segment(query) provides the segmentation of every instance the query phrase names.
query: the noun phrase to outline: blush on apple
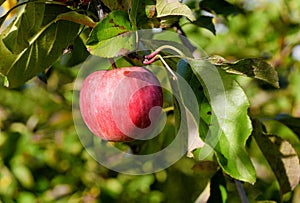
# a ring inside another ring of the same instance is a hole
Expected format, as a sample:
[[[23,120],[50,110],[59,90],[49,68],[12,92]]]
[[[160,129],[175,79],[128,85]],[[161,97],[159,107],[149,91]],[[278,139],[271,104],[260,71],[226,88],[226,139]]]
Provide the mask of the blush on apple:
[[[84,80],[80,94],[80,110],[84,121],[90,130],[91,132],[105,140],[112,141],[122,141],[120,142],[130,141],[136,139],[143,139],[147,138],[156,125],[161,112],[163,101],[163,96],[162,89],[158,80],[153,73],[141,67],[124,67],[126,68],[121,68],[109,70],[97,71],[91,74]]]

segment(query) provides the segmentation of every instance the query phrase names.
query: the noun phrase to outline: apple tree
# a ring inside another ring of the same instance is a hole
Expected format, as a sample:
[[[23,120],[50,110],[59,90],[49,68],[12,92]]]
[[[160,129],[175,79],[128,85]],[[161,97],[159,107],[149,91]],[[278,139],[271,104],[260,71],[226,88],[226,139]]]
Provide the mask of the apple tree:
[[[144,0],[31,0],[27,1],[1,0],[0,32],[0,202],[192,202],[297,202],[300,198],[300,142],[300,93],[299,39],[300,3],[296,0],[285,1],[215,0]]]

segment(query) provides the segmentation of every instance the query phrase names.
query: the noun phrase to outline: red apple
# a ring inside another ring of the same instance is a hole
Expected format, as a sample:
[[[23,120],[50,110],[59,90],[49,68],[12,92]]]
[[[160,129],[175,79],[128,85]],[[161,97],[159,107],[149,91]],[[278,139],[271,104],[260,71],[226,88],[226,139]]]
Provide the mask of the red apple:
[[[145,139],[151,132],[154,128],[160,115],[163,102],[163,98],[162,89],[158,80],[153,73],[141,67],[126,67],[117,69],[97,71],[91,74],[84,80],[80,94],[80,110],[84,121],[91,132],[105,140],[112,141],[122,141],[120,142],[130,141],[134,139]]]

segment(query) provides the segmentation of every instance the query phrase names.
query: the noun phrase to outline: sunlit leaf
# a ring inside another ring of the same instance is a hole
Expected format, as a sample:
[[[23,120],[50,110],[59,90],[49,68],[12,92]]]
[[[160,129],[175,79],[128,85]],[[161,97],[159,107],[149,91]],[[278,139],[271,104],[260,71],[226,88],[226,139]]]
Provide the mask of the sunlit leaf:
[[[275,87],[279,88],[279,82],[278,75],[275,69],[269,64],[263,60],[262,59],[254,58],[249,58],[240,60],[232,63],[227,61],[223,58],[219,56],[211,56],[209,59],[210,62],[226,71],[226,72],[254,78],[261,80],[274,86]]]
[[[210,131],[205,140],[205,142],[211,146],[216,152],[220,165],[224,171],[234,178],[252,183],[256,181],[255,172],[253,165],[245,148],[246,141],[250,135],[252,130],[251,123],[247,113],[249,102],[243,90],[231,75],[227,74],[223,71],[219,70],[210,63],[204,60],[187,59],[191,66],[194,73],[201,83],[204,89],[204,92],[212,108],[211,117],[211,123],[208,123]]]
[[[80,14],[78,12],[74,11],[72,11],[58,15],[56,19],[59,20],[63,20],[70,21],[75,23],[84,25],[92,28],[96,26],[96,24],[91,18],[86,15]]]
[[[74,23],[58,20],[56,18],[58,14],[68,11],[67,7],[56,5],[46,5],[46,9],[43,4],[39,3],[35,4],[31,3],[26,6],[25,11],[28,8],[37,10],[36,15],[32,14],[28,14],[29,12],[22,13],[15,25],[19,28],[17,32],[10,27],[2,33],[1,38],[5,38],[5,45],[1,39],[0,44],[0,54],[6,58],[3,63],[0,64],[0,72],[8,78],[9,86],[11,88],[19,86],[53,64],[59,57],[67,46],[72,43],[76,36],[80,25]],[[26,23],[17,23],[20,22],[27,21],[24,19],[36,20],[38,24]],[[30,34],[25,34],[25,37],[21,37],[28,29]],[[41,18],[41,20],[35,18]]]
[[[184,16],[188,18],[188,19],[192,21],[196,20],[196,19],[189,7],[182,3],[181,3],[177,0],[157,0],[156,7],[157,13],[157,17],[159,18],[163,17],[176,16]]]
[[[26,48],[28,47],[30,42],[29,41],[41,28],[41,26],[43,22],[43,18],[45,10],[45,3],[41,2],[37,3],[29,3],[25,6],[22,7],[22,12],[17,17],[13,24],[8,31],[8,34],[2,38],[3,41],[6,46],[12,53],[17,54],[21,52]]]
[[[127,12],[121,11],[113,11],[101,21],[96,25],[91,33],[87,42],[88,45],[95,45],[95,44],[119,35],[132,30],[131,26]]]
[[[259,147],[272,169],[280,186],[281,194],[284,194],[288,192],[293,190],[299,183],[300,179],[300,167],[298,155],[292,146],[288,141],[284,140],[277,136],[273,135],[268,135],[263,132],[262,125],[258,120],[254,120],[253,123],[254,128],[253,135]]]

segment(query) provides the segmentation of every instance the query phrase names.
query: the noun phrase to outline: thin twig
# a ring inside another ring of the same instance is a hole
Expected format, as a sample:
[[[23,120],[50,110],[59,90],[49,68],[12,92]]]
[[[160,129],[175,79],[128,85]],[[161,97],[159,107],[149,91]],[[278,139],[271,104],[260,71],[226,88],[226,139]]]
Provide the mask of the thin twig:
[[[249,201],[247,197],[246,193],[240,181],[238,180],[234,180],[238,191],[240,197],[242,201],[242,203],[249,203]]]

